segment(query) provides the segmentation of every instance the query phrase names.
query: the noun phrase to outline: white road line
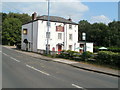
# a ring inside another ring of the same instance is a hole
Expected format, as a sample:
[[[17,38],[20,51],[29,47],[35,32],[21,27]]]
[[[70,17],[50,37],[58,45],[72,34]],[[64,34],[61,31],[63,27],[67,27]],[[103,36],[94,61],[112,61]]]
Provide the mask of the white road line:
[[[1,50],[0,52],[2,52]]]
[[[74,87],[83,89],[84,88],[77,85],[73,84],[71,85],[74,86]]]
[[[6,56],[10,56],[8,55],[4,53],[2,53]]]
[[[12,57],[9,57],[15,61],[20,62],[20,61]]]
[[[51,75],[47,73],[35,68],[31,66],[26,64],[26,66],[30,68],[39,72],[48,76]]]
[[[11,57],[5,53],[3,53],[4,55],[9,57],[13,60],[19,62],[20,62],[20,61],[12,57]]]

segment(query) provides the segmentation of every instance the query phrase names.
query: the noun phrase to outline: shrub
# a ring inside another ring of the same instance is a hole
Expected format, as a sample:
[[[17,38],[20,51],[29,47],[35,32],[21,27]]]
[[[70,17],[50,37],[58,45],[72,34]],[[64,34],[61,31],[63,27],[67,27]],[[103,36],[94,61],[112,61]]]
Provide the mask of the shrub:
[[[83,52],[81,56],[81,57],[83,61],[88,61],[89,58],[93,58],[93,56],[94,56],[92,52],[86,51],[87,52]]]
[[[68,59],[74,59],[75,61],[75,57],[80,57],[80,53],[75,51],[67,50],[68,51],[65,50],[61,51],[62,52],[58,55],[56,56],[58,57]]]
[[[107,64],[117,66],[120,64],[120,53],[116,53],[109,51],[99,51],[96,59],[98,60],[96,61],[100,64]]]

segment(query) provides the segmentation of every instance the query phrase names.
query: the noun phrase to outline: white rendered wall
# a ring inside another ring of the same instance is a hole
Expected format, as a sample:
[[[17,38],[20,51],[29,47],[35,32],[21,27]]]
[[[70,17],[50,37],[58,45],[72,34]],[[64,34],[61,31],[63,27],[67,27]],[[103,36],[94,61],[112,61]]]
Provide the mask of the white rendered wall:
[[[46,23],[46,21],[44,21],[38,20],[38,36],[37,43],[38,41],[37,45],[37,49],[45,50],[46,49],[46,45],[45,47],[46,43],[46,29],[48,28],[45,27]]]
[[[38,37],[37,39],[38,35],[38,21],[34,21],[36,22],[33,22],[33,50],[31,51],[36,52],[37,52],[37,41]]]
[[[72,29],[69,29],[69,24],[67,24],[65,25],[66,29],[66,34],[67,32],[66,37],[66,50],[69,50],[69,45],[72,45],[72,50],[74,51],[78,44],[77,45],[78,41],[78,25],[72,25]],[[69,40],[69,34],[72,34],[72,40]]]
[[[64,41],[64,46],[62,46],[62,50],[65,49],[63,50],[67,50],[69,49],[69,45],[72,45],[72,50],[75,51],[73,50],[79,51],[74,48],[80,47],[79,46],[78,42],[77,44],[78,40],[78,25],[72,25],[72,29],[69,29],[69,24],[65,24],[57,22],[50,22],[51,24],[49,29],[50,33],[50,37],[49,42],[51,52],[53,47],[55,48],[55,51],[58,51],[57,43],[58,45],[58,43],[63,44]],[[25,39],[28,39],[29,42],[33,41],[33,42],[33,44],[31,46],[33,45],[33,48],[31,49],[33,52],[37,52],[37,50],[46,50],[47,38],[46,40],[47,24],[46,25],[47,21],[38,20],[34,22],[33,21],[33,26],[32,28],[32,23],[26,24],[22,26],[22,31],[24,27],[25,28],[28,29],[28,33],[27,35],[23,35],[22,33],[22,49],[25,50],[26,48],[25,43],[23,43],[24,38]],[[64,32],[56,32],[56,26],[59,26],[60,24],[63,28],[64,26]],[[62,35],[62,39],[58,39],[58,33],[61,33]],[[72,40],[69,40],[69,34],[72,34]],[[30,33],[32,33],[31,31],[33,27],[33,34]],[[32,34],[33,36],[33,40],[32,39]]]
[[[26,45],[23,41],[25,40],[23,39],[27,39],[30,44],[30,46],[29,44],[30,48],[28,48],[28,52],[29,51],[37,52],[37,38],[38,32],[37,34],[38,30],[38,22],[36,21],[34,22],[33,22],[26,24],[22,26],[22,34],[21,47],[22,50],[26,50]],[[27,35],[24,35],[23,33],[23,29],[27,29]]]
[[[88,51],[93,52],[93,43],[86,43],[86,51]]]
[[[21,34],[22,32],[21,36],[22,34],[21,44],[21,48],[22,50],[26,50],[26,44],[23,42],[25,38],[26,39],[30,42],[31,42],[31,34],[32,24],[30,23],[28,24],[22,25],[22,29]],[[27,29],[27,35],[24,35],[23,33],[23,29]]]

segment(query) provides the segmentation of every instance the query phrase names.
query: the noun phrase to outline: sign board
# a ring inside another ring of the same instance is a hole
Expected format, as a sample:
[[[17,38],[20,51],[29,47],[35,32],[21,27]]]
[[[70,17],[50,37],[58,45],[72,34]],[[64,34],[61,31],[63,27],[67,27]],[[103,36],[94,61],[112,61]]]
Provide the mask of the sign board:
[[[64,32],[64,27],[60,26],[56,26],[56,31],[59,32]]]

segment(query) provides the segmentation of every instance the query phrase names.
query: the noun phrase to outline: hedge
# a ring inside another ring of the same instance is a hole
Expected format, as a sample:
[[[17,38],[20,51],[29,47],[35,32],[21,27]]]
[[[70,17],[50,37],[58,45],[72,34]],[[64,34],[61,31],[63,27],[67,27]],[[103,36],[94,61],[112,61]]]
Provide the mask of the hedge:
[[[94,58],[94,54],[92,52],[86,51],[87,52],[83,52],[81,56],[82,60],[84,61],[88,61],[89,59],[93,59]]]
[[[120,48],[118,47],[108,47],[108,49],[104,50],[99,50],[100,47],[94,47],[93,50],[94,52],[105,51],[109,51],[116,52],[120,53]]]
[[[98,63],[102,64],[106,64],[110,65],[119,66],[120,62],[120,53],[116,53],[109,51],[99,51],[97,56],[96,59]]]
[[[80,54],[78,52],[69,50],[65,51],[67,50],[62,50],[64,51],[60,51],[62,52],[56,56],[58,57],[68,59],[74,59],[74,57],[79,57]]]
[[[66,59],[70,59],[78,61],[88,61],[89,59],[94,57],[94,54],[90,52],[87,51],[82,53],[82,54],[78,52],[69,50],[66,51],[64,50],[62,51],[61,52],[61,53],[57,55],[57,57]]]

